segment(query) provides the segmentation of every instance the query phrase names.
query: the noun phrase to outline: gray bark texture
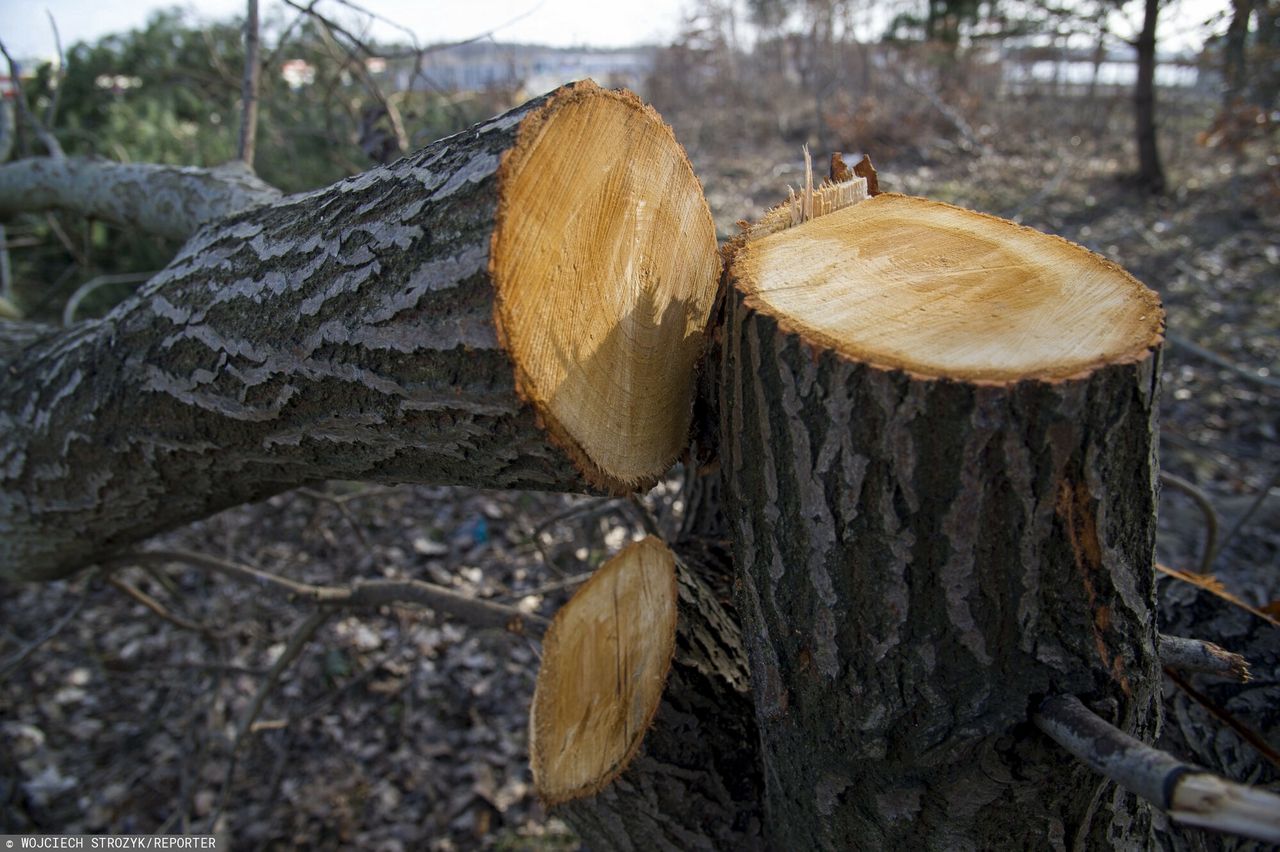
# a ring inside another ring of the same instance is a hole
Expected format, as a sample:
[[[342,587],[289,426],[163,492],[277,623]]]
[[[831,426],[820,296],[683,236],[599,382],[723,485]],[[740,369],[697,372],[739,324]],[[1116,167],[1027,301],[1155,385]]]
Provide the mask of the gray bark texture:
[[[153,164],[126,164],[82,158],[30,158],[0,166],[0,221],[19,213],[58,208],[147,233],[178,240],[189,239],[200,226],[281,198],[280,192],[257,178],[249,168],[239,161],[212,168],[185,167]]]
[[[731,606],[719,598],[713,587],[729,582],[729,556],[690,546],[677,546],[678,618],[676,648],[661,706],[635,758],[619,777],[594,796],[562,804],[551,811],[572,826],[588,849],[645,852],[649,850],[724,850],[732,852],[763,849],[763,788],[755,721],[740,633]]]
[[[0,580],[44,580],[66,575],[149,535],[311,481],[327,479],[455,484],[502,488],[592,491],[562,450],[549,439],[516,389],[513,364],[496,337],[488,260],[498,198],[496,172],[523,119],[547,101],[545,97],[420,150],[412,156],[320,190],[279,200],[203,227],[187,242],[171,264],[105,318],[1,344],[0,423]]]
[[[1153,566],[1156,482],[1153,435],[1158,353],[1067,381],[991,384],[929,379],[851,361],[780,329],[772,318],[748,309],[731,289],[724,352],[721,450],[740,586],[740,608],[763,747],[769,840],[777,849],[993,849],[1142,848],[1152,839],[1148,806],[1076,762],[1028,725],[1029,712],[1047,695],[1074,693],[1122,730],[1147,743],[1155,740],[1161,715]]]

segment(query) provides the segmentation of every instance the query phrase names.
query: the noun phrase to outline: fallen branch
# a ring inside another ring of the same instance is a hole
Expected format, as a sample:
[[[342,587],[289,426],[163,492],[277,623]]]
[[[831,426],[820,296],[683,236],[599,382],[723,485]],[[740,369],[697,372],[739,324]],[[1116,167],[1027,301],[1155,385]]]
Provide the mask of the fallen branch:
[[[1126,789],[1140,796],[1166,812],[1176,821],[1194,826],[1238,834],[1268,842],[1280,842],[1280,795],[1232,782],[1180,761],[1171,755],[1143,743],[1116,728],[1092,712],[1075,696],[1055,696],[1045,700],[1033,716],[1033,722],[1048,736],[1078,759]]]
[[[211,169],[151,164],[127,164],[75,157],[25,159],[0,166],[0,220],[21,213],[60,209],[167,238],[185,240],[204,224],[253,207],[280,200],[281,193],[256,177],[238,161]]]
[[[470,597],[443,587],[416,580],[358,580],[350,586],[320,586],[296,581],[245,565],[194,552],[184,551],[136,551],[112,560],[112,564],[166,564],[177,562],[212,571],[237,581],[286,593],[292,598],[327,608],[372,608],[391,605],[415,604],[479,628],[497,628],[521,635],[541,637],[549,623],[546,619],[506,606]]]
[[[1244,657],[1228,651],[1216,644],[1206,641],[1160,634],[1158,649],[1162,663],[1167,667],[1186,672],[1214,674],[1247,683],[1251,678],[1248,664]]]
[[[1217,543],[1219,524],[1219,517],[1212,503],[1206,494],[1191,482],[1168,472],[1160,472],[1161,483],[1190,496],[1200,509],[1206,521],[1206,533],[1200,566],[1201,573],[1206,573],[1211,569],[1213,560],[1220,548]]]
[[[43,634],[12,656],[0,666],[0,682],[4,681],[15,671],[37,650],[60,633],[78,614],[85,604],[88,598],[88,589],[86,588],[69,610]]]
[[[119,591],[131,598],[162,619],[169,622],[182,629],[204,634],[213,634],[210,628],[182,617],[174,613],[158,601],[136,587],[116,577],[109,577],[107,582]]]
[[[1280,390],[1280,381],[1273,377],[1259,374],[1234,363],[1222,356],[1180,335],[1171,332],[1166,334],[1167,342],[1201,359],[1232,372],[1248,381],[1273,390]]]

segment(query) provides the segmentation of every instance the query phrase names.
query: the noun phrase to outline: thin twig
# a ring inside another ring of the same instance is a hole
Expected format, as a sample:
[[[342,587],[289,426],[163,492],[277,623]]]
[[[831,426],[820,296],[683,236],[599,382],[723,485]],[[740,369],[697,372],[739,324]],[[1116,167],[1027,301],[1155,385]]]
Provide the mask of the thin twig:
[[[1258,734],[1208,697],[1199,691],[1175,671],[1166,665],[1164,671],[1165,675],[1194,701],[1202,707],[1212,716],[1230,728],[1276,767],[1280,769],[1280,753]]]
[[[72,325],[78,307],[89,295],[102,286],[125,283],[138,283],[151,279],[157,272],[146,272],[144,273],[127,273],[96,276],[78,287],[68,300],[63,311],[62,320],[63,326]]]
[[[322,586],[299,582],[248,566],[199,553],[186,551],[135,551],[112,560],[112,564],[180,562],[219,573],[234,580],[287,593],[290,597],[328,608],[373,608],[392,605],[415,604],[477,627],[502,629],[518,634],[541,636],[550,624],[546,619],[506,606],[468,596],[444,587],[417,580],[359,580],[350,586]]]
[[[238,159],[252,170],[255,152],[259,101],[260,63],[259,48],[260,44],[259,27],[258,0],[247,0],[247,13],[244,31],[245,59],[242,92],[241,124],[238,151]]]
[[[1166,332],[1166,338],[1167,342],[1219,367],[1234,373],[1244,379],[1260,386],[1274,390],[1280,390],[1280,381],[1273,377],[1259,374],[1232,362],[1220,355],[1176,333]]]
[[[1272,472],[1270,477],[1243,514],[1233,522],[1231,526],[1221,540],[1213,554],[1210,563],[1223,551],[1234,538],[1246,525],[1265,502],[1280,477],[1280,467],[1276,467]]]
[[[659,526],[657,520],[649,509],[638,496],[633,494],[629,498],[629,503],[636,511],[642,526],[647,534],[651,535],[658,538],[664,538]]]
[[[1201,555],[1200,568],[1201,573],[1209,573],[1218,550],[1217,539],[1220,521],[1218,514],[1206,493],[1189,481],[1170,473],[1162,471],[1160,475],[1161,482],[1191,497],[1200,509],[1205,519],[1206,529],[1205,539]]]
[[[78,614],[88,600],[88,588],[86,588],[69,610],[44,633],[0,666],[0,682],[5,681],[15,671],[37,650],[60,633]]]
[[[60,144],[56,138],[49,130],[31,111],[22,85],[19,67],[7,50],[4,44],[0,40],[0,55],[4,56],[8,64],[18,113],[21,119],[29,124],[36,136],[46,148],[49,155],[54,158],[61,158],[65,155]]]
[[[201,633],[212,633],[211,629],[204,625],[186,619],[172,612],[161,603],[132,585],[116,577],[112,576],[107,579],[108,583],[118,590],[130,597],[161,618],[183,629]]]
[[[1167,667],[1181,671],[1214,674],[1247,683],[1252,678],[1245,658],[1208,641],[1159,634],[1158,651],[1161,662]]]
[[[58,28],[55,18],[50,10],[46,10],[54,39],[58,60],[58,70],[53,79],[53,90],[46,111],[44,122],[45,126],[51,129],[56,126],[56,116],[61,94],[67,73],[65,55]]]
[[[1238,784],[1178,760],[1169,754],[1149,746],[1119,730],[1092,712],[1076,696],[1055,696],[1045,700],[1033,715],[1034,723],[1053,740],[1082,762],[1165,811],[1176,821],[1205,828],[1234,833],[1269,842],[1280,842],[1280,796],[1255,787]]]
[[[217,806],[210,815],[208,824],[211,831],[226,806],[232,785],[240,751],[246,739],[246,735],[261,711],[267,697],[277,684],[283,673],[300,654],[318,631],[331,616],[331,612],[322,609],[313,612],[300,624],[282,653],[268,672],[237,727],[230,758]]]

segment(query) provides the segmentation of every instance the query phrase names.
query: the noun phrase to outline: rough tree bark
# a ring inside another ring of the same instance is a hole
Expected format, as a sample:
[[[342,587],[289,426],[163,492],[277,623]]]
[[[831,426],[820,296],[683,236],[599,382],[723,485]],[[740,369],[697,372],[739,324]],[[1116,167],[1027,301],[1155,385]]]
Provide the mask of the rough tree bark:
[[[583,83],[564,88],[394,163],[320,190],[258,206],[200,229],[168,267],[105,318],[3,344],[5,380],[0,390],[0,578],[43,579],[64,575],[148,535],[310,481],[330,478],[583,491],[623,491],[654,481],[685,445],[690,420],[693,370],[719,275],[713,226],[697,180],[669,129],[634,97]],[[27,184],[60,187],[65,167],[41,163],[30,166]]]
[[[1140,846],[1149,841],[1151,818],[1144,805],[1073,762],[1026,726],[1029,709],[1046,694],[1073,693],[1089,699],[1125,731],[1150,741],[1158,726],[1160,700],[1152,573],[1156,468],[1152,445],[1161,314],[1154,295],[1116,268],[1072,245],[1001,221],[916,199],[884,195],[738,247],[731,262],[721,446],[741,589],[740,607],[764,752],[769,837],[777,848],[958,849]],[[1118,339],[1101,341],[1090,328],[1118,328]]]
[[[530,744],[536,788],[555,814],[570,824],[589,848],[625,850],[750,850],[763,848],[762,800],[763,784],[745,657],[736,620],[712,588],[728,580],[728,555],[693,546],[670,550],[655,537],[631,545],[605,564],[559,613],[547,634],[530,723]],[[671,606],[675,621],[650,616],[649,612]],[[658,665],[652,670],[644,663],[650,657]]]
[[[1135,131],[1139,162],[1138,181],[1144,187],[1154,193],[1162,192],[1165,187],[1165,177],[1159,154],[1157,140],[1155,70],[1156,66],[1157,28],[1160,0],[1144,0],[1144,16],[1141,30],[1134,44],[1137,55],[1137,75],[1134,96]]]

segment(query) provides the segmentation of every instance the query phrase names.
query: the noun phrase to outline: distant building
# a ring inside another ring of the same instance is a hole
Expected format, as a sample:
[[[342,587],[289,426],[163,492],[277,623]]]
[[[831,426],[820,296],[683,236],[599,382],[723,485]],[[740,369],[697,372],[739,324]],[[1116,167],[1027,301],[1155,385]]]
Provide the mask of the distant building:
[[[480,42],[428,52],[424,55],[420,71],[416,73],[413,58],[401,58],[387,68],[398,90],[419,89],[456,92],[476,91],[494,88],[517,89],[531,94],[547,91],[569,81],[590,77],[605,86],[625,86],[632,89],[641,89],[653,65],[654,48],[642,47],[620,49],[562,48],[489,42]]]

